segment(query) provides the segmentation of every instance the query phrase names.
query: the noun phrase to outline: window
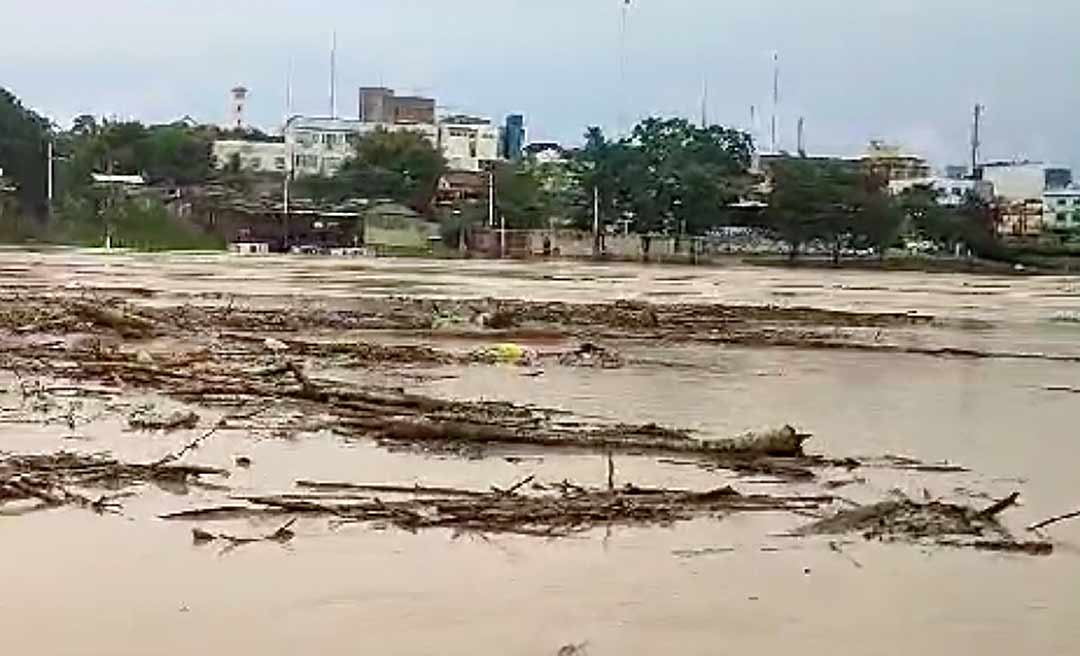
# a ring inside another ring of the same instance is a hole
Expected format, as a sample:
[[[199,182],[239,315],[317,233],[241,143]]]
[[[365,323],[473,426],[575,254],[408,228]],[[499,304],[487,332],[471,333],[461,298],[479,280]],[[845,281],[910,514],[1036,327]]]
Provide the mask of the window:
[[[248,167],[252,170],[256,171],[261,170],[262,166],[262,162],[261,158],[253,157],[248,160]]]
[[[284,170],[286,166],[286,161],[285,157],[276,157],[274,161],[276,170]]]
[[[1063,212],[1058,212],[1056,215],[1056,223],[1067,223],[1068,219],[1067,213]]]

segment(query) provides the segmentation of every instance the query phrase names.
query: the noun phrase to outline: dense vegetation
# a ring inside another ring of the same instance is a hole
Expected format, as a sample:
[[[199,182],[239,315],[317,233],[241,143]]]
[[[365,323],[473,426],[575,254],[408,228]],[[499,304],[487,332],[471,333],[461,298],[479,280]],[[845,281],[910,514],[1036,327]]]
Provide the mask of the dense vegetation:
[[[15,193],[23,211],[33,215],[44,211],[46,193],[46,146],[51,128],[48,120],[23,106],[19,100],[7,90],[0,88],[0,168],[15,187]]]

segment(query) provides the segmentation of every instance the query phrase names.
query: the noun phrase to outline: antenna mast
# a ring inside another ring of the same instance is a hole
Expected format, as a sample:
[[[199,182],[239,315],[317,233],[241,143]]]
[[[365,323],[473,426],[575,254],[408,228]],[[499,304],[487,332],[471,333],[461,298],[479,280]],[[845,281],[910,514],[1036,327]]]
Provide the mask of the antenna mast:
[[[701,128],[705,130],[708,126],[708,81],[707,76],[703,78],[703,90],[701,112]]]
[[[981,143],[981,124],[982,114],[985,109],[983,105],[977,103],[974,108],[974,114],[971,147],[971,176],[974,177],[978,168]]]
[[[619,107],[617,121],[618,134],[622,136],[626,131],[626,47],[628,23],[628,16],[631,0],[623,0],[621,11],[619,39],[618,65]]]
[[[777,153],[779,148],[777,130],[777,117],[780,100],[780,78],[779,55],[778,51],[774,51],[773,56],[774,63],[773,86],[773,112],[771,122],[771,144],[773,154]]]
[[[337,45],[336,38],[336,30],[332,34],[332,38],[330,54],[330,85],[329,90],[330,118],[336,118],[336,49]]]

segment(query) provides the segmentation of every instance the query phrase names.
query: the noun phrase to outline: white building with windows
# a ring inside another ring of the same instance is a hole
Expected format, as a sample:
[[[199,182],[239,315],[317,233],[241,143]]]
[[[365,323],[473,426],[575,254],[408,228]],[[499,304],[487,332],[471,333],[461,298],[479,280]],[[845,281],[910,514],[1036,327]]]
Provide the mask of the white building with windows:
[[[987,201],[991,200],[994,194],[993,186],[990,182],[939,177],[924,178],[903,180],[894,180],[889,183],[889,190],[893,195],[898,195],[911,188],[924,188],[935,192],[938,204],[947,207],[960,207],[970,194]]]
[[[499,129],[488,120],[462,116],[450,116],[441,120],[438,127],[438,146],[447,162],[448,168],[453,171],[465,171],[476,172],[481,171],[486,163],[499,159]]]
[[[285,144],[280,142],[255,142],[236,140],[223,140],[213,142],[212,152],[216,167],[222,169],[229,167],[234,162],[239,165],[240,170],[254,172],[270,172],[285,173],[287,169],[287,161]]]
[[[499,159],[499,129],[488,120],[465,117],[448,117],[437,125],[418,123],[378,123],[347,119],[294,116],[286,123],[283,143],[268,143],[237,141],[216,141],[212,147],[217,167],[223,169],[238,158],[241,170],[285,173],[291,171],[295,177],[322,175],[328,176],[336,173],[347,159],[353,156],[356,143],[361,137],[377,130],[414,132],[421,135],[443,154],[451,171],[481,171],[485,162]]]
[[[358,120],[309,117],[296,116],[289,120],[285,129],[285,147],[292,154],[293,169],[296,176],[315,175],[332,175],[341,167],[345,160],[353,156],[356,143],[363,136],[380,129],[388,131],[406,131],[418,133],[428,140],[433,146],[438,147],[438,129],[432,124],[398,124],[363,122]]]
[[[1069,187],[1069,188],[1045,191],[1043,197],[1043,206],[1042,229],[1053,231],[1080,231],[1080,187]]]

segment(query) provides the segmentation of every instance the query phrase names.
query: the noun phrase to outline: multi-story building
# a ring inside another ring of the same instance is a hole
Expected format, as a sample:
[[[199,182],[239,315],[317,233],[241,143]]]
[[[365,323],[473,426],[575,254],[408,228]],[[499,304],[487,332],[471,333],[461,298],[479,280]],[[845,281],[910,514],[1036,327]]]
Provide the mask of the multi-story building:
[[[1002,236],[1011,237],[1036,237],[1040,235],[1044,226],[1044,202],[1040,199],[1025,199],[1027,200],[999,201],[997,207],[997,233]]]
[[[213,150],[217,166],[223,169],[239,159],[239,168],[245,171],[291,173],[295,176],[334,175],[355,151],[356,144],[361,137],[377,130],[413,132],[419,134],[443,154],[451,171],[481,171],[487,162],[499,159],[499,131],[489,120],[462,116],[449,117],[437,123],[387,122],[366,122],[361,120],[295,116],[286,123],[283,142],[269,143],[228,140],[214,142]]]
[[[285,130],[285,148],[291,157],[293,174],[297,176],[314,175],[334,175],[347,159],[353,156],[356,144],[360,137],[380,129],[390,131],[406,131],[419,133],[434,146],[438,148],[438,132],[435,126],[430,124],[386,123],[366,123],[358,120],[303,117],[293,117],[287,124]]]
[[[487,119],[465,116],[448,116],[441,120],[438,126],[438,146],[447,162],[448,169],[456,171],[480,171],[486,163],[499,160],[499,130]]]
[[[524,123],[524,117],[520,114],[512,114],[507,116],[503,132],[503,155],[506,159],[516,162],[522,159],[523,151],[525,144],[526,133]]]
[[[237,166],[240,170],[254,172],[271,172],[284,173],[287,169],[288,160],[284,142],[257,142],[234,140],[222,140],[213,142],[212,152],[216,166],[220,168],[227,168],[231,166]]]
[[[1068,187],[1070,188],[1048,190],[1044,192],[1042,207],[1042,226],[1044,230],[1057,231],[1080,231],[1080,187]]]
[[[858,161],[866,172],[888,183],[926,179],[931,177],[932,171],[928,162],[923,158],[915,155],[904,153],[899,146],[875,140],[871,141],[866,152]]]
[[[1026,161],[1006,161],[980,164],[978,177],[993,184],[996,196],[1004,202],[1010,203],[1020,201],[1041,200],[1047,184],[1046,175],[1047,167],[1042,163]]]
[[[1073,182],[1073,176],[1071,168],[1059,167],[1052,167],[1046,169],[1045,173],[1046,189],[1051,190],[1062,189],[1066,189],[1072,186]]]
[[[397,124],[401,123],[432,124],[436,123],[436,104],[434,99],[417,96],[397,96],[393,89],[381,87],[361,87],[359,91],[359,121],[366,123]]]

